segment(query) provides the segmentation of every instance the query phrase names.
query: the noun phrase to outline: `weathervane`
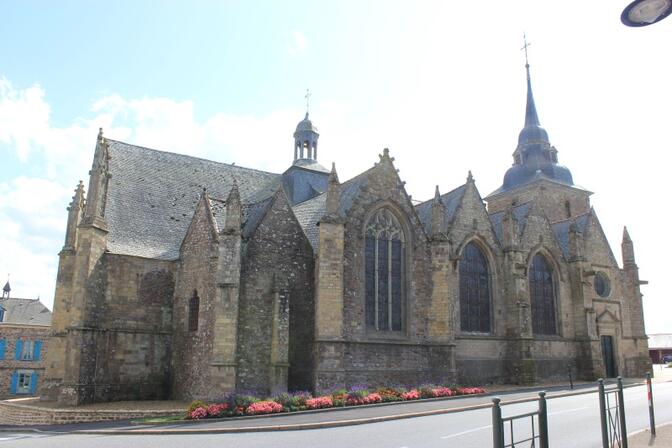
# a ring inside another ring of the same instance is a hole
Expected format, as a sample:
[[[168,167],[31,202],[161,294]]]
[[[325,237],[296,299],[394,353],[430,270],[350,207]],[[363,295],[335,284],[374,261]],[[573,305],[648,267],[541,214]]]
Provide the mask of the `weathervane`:
[[[312,95],[309,89],[306,89],[306,95],[305,93],[306,103],[306,114],[310,113],[309,112],[309,106],[310,98]]]

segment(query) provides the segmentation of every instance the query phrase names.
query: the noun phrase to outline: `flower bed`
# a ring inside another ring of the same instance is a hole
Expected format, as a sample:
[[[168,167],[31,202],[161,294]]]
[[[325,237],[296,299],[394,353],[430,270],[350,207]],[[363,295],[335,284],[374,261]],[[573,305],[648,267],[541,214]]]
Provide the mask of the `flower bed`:
[[[229,394],[219,402],[208,404],[198,400],[191,403],[186,413],[185,419],[196,419],[217,418],[247,415],[260,415],[284,412],[290,412],[348,406],[416,400],[463,395],[481,394],[485,393],[485,389],[478,387],[452,387],[437,385],[423,385],[415,388],[401,387],[391,387],[369,388],[365,386],[353,386],[348,389],[339,389],[328,394],[316,396],[304,391],[281,394],[271,398],[262,399],[258,398],[252,393],[245,393]]]

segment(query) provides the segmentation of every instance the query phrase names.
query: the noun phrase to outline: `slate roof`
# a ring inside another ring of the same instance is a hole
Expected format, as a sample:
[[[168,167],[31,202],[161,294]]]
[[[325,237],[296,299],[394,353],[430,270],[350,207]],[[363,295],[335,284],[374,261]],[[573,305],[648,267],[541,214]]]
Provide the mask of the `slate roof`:
[[[452,220],[463,196],[466,189],[466,185],[463,185],[447,193],[440,196],[441,201],[444,207],[445,213],[445,223],[449,224]],[[431,211],[433,199],[431,199],[415,206],[415,209],[423,226],[428,234],[431,232]]]
[[[39,299],[7,298],[9,299],[0,299],[0,306],[4,311],[4,316],[0,325],[4,323],[38,325],[49,326],[51,323],[52,312],[42,304]]]
[[[297,165],[299,159],[283,175],[283,185],[292,204],[296,204],[312,198],[321,193],[325,192],[328,184],[329,171],[314,170]]]
[[[326,212],[326,192],[292,207],[297,218],[316,253],[319,246],[319,231],[317,223]],[[348,180],[340,185],[340,205],[339,212],[341,216],[345,216],[354,203],[354,201],[361,188],[367,184],[371,168],[355,177]]]
[[[263,218],[273,201],[273,195],[263,200],[255,203],[242,204],[242,235],[246,238],[252,235],[252,234]],[[226,213],[226,201],[221,199],[214,198],[210,198],[212,213],[215,220],[220,231],[224,228]]]
[[[672,334],[648,334],[648,343],[649,349],[672,349]]]
[[[294,161],[293,166],[298,167],[309,170],[316,171],[323,173],[329,174],[331,171],[320,164],[315,160],[311,159],[303,159],[298,159]]]
[[[227,198],[235,180],[238,184],[243,209],[271,197],[283,181],[281,175],[168,152],[164,152],[107,139],[109,146],[109,169],[111,176],[109,181],[105,217],[108,224],[108,250],[112,253],[159,259],[174,260],[179,257],[179,250],[194,213],[195,208],[204,187],[212,197]]]
[[[326,211],[326,194],[321,194],[321,195],[297,205],[293,207],[294,213],[316,254],[319,244],[319,228],[317,224]]]
[[[521,234],[526,222],[528,213],[531,206],[530,201],[513,207],[513,214],[518,224],[518,233]],[[489,215],[495,233],[500,243],[502,243],[503,233],[502,223],[505,211],[494,213]]]
[[[558,242],[565,257],[569,257],[569,229],[574,219],[575,219],[578,230],[583,233],[587,226],[590,214],[589,212],[571,219],[557,222],[552,224],[552,227]]]

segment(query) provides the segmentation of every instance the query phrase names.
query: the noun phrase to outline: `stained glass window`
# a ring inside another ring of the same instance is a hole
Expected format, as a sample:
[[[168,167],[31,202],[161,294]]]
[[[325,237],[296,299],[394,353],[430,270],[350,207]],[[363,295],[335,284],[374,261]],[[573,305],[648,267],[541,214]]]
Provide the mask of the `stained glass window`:
[[[475,332],[491,332],[489,277],[487,262],[483,253],[475,243],[470,243],[465,246],[459,265],[460,320],[462,331]]]
[[[555,292],[553,276],[553,271],[545,257],[540,254],[536,254],[533,259],[529,272],[529,283],[533,333],[543,335],[553,335],[557,334],[556,321],[555,298]]]
[[[379,331],[402,331],[403,327],[404,289],[404,262],[405,256],[404,235],[401,225],[392,212],[387,209],[380,209],[371,218],[366,226],[365,249],[365,293],[366,297],[365,312],[367,328]]]

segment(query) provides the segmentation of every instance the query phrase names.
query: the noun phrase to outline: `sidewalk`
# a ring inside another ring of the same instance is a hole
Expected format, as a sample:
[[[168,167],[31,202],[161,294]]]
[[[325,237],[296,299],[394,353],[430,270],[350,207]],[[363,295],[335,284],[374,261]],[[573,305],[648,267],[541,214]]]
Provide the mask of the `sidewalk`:
[[[672,424],[665,424],[656,428],[656,437],[651,437],[651,431],[647,430],[638,433],[628,438],[628,444],[629,448],[641,448],[656,447],[661,448],[665,447],[667,448],[672,447]]]

